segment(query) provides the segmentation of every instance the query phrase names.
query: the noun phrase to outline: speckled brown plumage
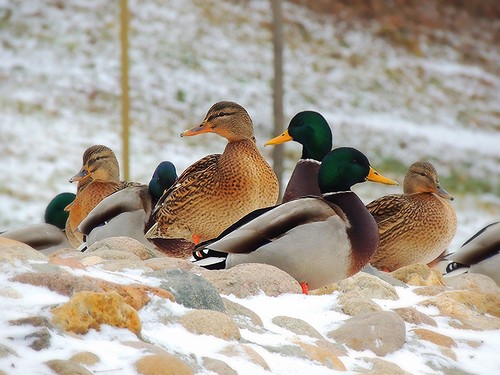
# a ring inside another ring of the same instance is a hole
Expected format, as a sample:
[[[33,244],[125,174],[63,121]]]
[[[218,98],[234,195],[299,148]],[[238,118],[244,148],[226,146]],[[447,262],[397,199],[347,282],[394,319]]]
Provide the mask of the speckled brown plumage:
[[[429,263],[439,256],[448,246],[456,233],[457,219],[456,214],[449,200],[453,199],[439,184],[436,170],[429,162],[417,162],[411,166],[405,177],[404,188],[404,194],[384,196],[370,203],[367,207],[374,217],[379,228],[380,240],[378,249],[371,261],[372,265],[378,268],[392,271],[407,265],[418,263]]]
[[[119,168],[117,159],[113,151],[106,146],[98,145],[89,147],[84,153],[83,158],[83,165],[79,173],[71,178],[70,182],[78,181],[78,186],[75,200],[64,209],[70,213],[66,225],[66,235],[70,243],[74,247],[78,247],[83,241],[83,235],[77,230],[78,226],[81,222],[98,203],[111,194],[121,189],[127,184],[119,180]]]
[[[210,155],[190,166],[179,178],[174,186],[166,192],[160,200],[154,213],[156,222],[146,234],[146,238],[182,238],[190,240],[195,236],[202,241],[216,237],[227,227],[248,213],[256,209],[276,204],[278,197],[278,182],[273,170],[258,151],[253,133],[252,121],[244,108],[234,102],[218,102],[211,107],[202,123],[197,127],[182,134],[193,135],[209,132],[215,133],[227,139],[228,143],[222,154]]]

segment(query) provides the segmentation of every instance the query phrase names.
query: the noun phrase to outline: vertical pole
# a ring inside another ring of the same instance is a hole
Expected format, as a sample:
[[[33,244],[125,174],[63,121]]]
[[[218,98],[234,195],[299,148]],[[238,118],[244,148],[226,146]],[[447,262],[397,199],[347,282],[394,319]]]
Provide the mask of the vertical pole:
[[[284,118],[283,109],[283,28],[282,5],[281,0],[271,0],[273,23],[273,41],[274,69],[273,92],[274,134],[278,134],[283,131]],[[280,197],[282,192],[282,180],[284,168],[283,164],[284,146],[273,147],[273,168],[280,184]]]
[[[121,110],[122,124],[122,167],[124,179],[126,180],[130,179],[129,156],[130,118],[129,117],[130,106],[129,89],[129,79],[128,75],[129,71],[128,44],[129,18],[128,0],[121,0],[120,4],[121,8],[121,15],[120,20],[121,28],[120,32],[121,48],[121,102],[122,106]]]

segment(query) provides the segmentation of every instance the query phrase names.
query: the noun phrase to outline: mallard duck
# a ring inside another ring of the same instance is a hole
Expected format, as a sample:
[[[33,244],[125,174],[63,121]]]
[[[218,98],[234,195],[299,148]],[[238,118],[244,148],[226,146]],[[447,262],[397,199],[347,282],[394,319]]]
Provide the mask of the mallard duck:
[[[175,182],[177,179],[177,174],[176,169],[173,163],[169,161],[162,161],[156,168],[150,181],[148,185],[150,194],[152,198],[155,203],[160,199],[163,194],[165,190],[169,189]]]
[[[71,245],[76,248],[83,242],[83,236],[77,229],[80,223],[101,200],[126,186],[120,179],[118,162],[114,153],[110,148],[102,145],[95,145],[88,148],[83,155],[83,165],[80,171],[70,179],[70,182],[78,182],[77,192],[74,201],[64,209],[70,213],[66,224],[66,234]]]
[[[286,271],[300,283],[304,292],[319,288],[355,274],[368,263],[377,247],[379,237],[376,223],[361,200],[350,188],[354,185],[368,180],[393,185],[398,183],[381,175],[371,167],[365,155],[354,148],[342,147],[333,150],[324,158],[318,174],[318,183],[322,195],[302,197],[273,207],[265,208],[253,212],[226,230],[214,240],[198,245],[193,253],[194,263],[209,269],[220,269],[229,268],[242,263],[266,263]]]
[[[475,234],[463,244],[459,250],[454,253],[445,256],[445,260],[452,261],[446,268],[447,275],[450,276],[467,272],[484,274],[494,280],[500,287],[500,221],[487,225]]]
[[[332,150],[332,132],[330,126],[322,115],[314,111],[303,111],[295,115],[290,122],[287,130],[280,135],[266,142],[265,145],[274,145],[293,140],[303,145],[301,158],[296,165],[285,190],[282,201],[285,202],[306,195],[321,195],[320,190],[317,184],[317,176],[322,159]]]
[[[382,197],[368,204],[367,208],[374,217],[378,225],[380,236],[380,245],[371,262],[373,266],[388,271],[392,271],[407,265],[418,263],[427,264],[437,258],[448,246],[455,235],[457,224],[456,214],[450,202],[454,198],[439,184],[437,171],[430,162],[420,161],[411,165],[404,178],[404,194],[395,194]]]
[[[225,228],[255,209],[276,204],[278,197],[278,182],[275,173],[260,153],[255,142],[252,120],[245,109],[237,103],[224,101],[214,104],[209,110],[201,124],[194,128],[183,132],[180,136],[191,136],[211,132],[226,138],[228,142],[223,153],[206,156],[186,169],[179,177],[175,185],[164,193],[157,205],[154,212],[155,223],[146,234],[147,239],[162,238],[180,238],[191,240],[195,243],[218,236]]]
[[[78,227],[78,231],[85,236],[85,246],[80,248],[81,251],[95,242],[109,237],[124,236],[133,238],[148,246],[152,245],[146,239],[144,235],[145,231],[145,226],[149,219],[152,207],[152,201],[148,186],[144,185],[140,186],[130,186],[116,192],[103,199],[96,206],[82,221]]]
[[[46,208],[44,215],[45,224],[34,224],[21,227],[6,231],[0,234],[0,237],[4,237],[22,242],[47,255],[56,250],[71,247],[64,232],[65,224],[68,214],[64,209],[76,196],[72,193],[66,192],[59,194],[53,198]]]

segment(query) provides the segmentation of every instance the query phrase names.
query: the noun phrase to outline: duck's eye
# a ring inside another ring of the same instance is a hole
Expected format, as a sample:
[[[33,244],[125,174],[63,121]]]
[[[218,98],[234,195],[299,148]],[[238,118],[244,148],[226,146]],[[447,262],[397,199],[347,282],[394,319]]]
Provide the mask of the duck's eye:
[[[218,114],[218,118],[219,117],[227,116],[227,113],[223,112],[221,112]]]
[[[418,174],[422,175],[420,176],[426,177],[426,174],[422,172]]]

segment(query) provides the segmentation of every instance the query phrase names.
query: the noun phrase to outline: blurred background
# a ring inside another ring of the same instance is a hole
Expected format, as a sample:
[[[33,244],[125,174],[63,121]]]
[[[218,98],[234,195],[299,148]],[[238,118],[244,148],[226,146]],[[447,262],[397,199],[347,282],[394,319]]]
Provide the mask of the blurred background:
[[[493,0],[474,1],[402,0],[385,1],[285,0],[137,0],[128,2],[129,18],[128,42],[130,102],[129,180],[147,183],[156,165],[164,159],[175,163],[179,172],[206,154],[222,152],[226,140],[211,134],[185,139],[179,137],[180,132],[201,122],[211,104],[221,100],[234,100],[245,107],[254,121],[258,146],[272,164],[273,148],[262,148],[265,141],[283,130],[296,112],[313,109],[323,114],[333,129],[335,146],[351,145],[363,151],[377,170],[401,183],[408,166],[419,159],[433,162],[444,186],[454,197],[460,226],[452,246],[458,246],[483,225],[500,218],[500,2]],[[120,21],[121,1],[87,0],[0,0],[0,230],[43,221],[43,211],[52,197],[63,191],[77,191],[67,180],[79,170],[84,149],[94,144],[106,144],[123,160]],[[276,116],[275,80],[273,32],[273,2],[281,8],[282,52],[282,119]],[[392,188],[365,183],[355,189],[366,203],[382,195],[402,192],[402,187]],[[283,145],[284,184],[302,150],[296,142]]]

